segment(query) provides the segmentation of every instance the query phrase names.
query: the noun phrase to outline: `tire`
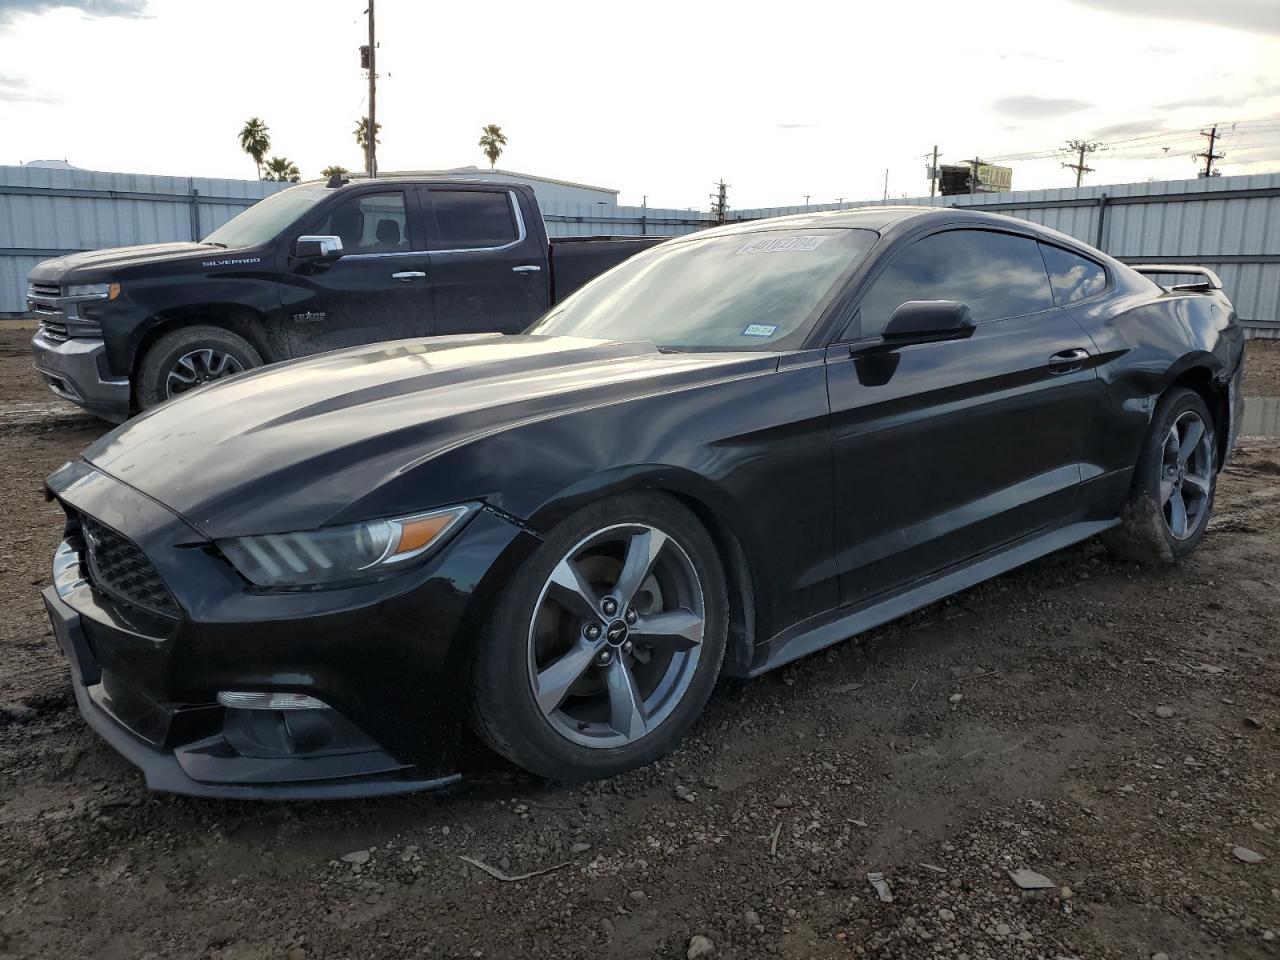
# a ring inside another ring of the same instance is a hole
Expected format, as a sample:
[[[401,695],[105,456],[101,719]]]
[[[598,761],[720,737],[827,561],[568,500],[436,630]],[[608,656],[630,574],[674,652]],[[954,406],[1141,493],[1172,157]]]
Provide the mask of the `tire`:
[[[135,394],[138,407],[144,411],[174,396],[207,382],[227,377],[262,365],[262,356],[254,346],[242,336],[217,326],[207,325],[192,325],[165,333],[150,346],[139,365]]]
[[[1189,389],[1178,387],[1165,392],[1158,403],[1135,470],[1131,492],[1121,515],[1121,525],[1104,536],[1104,542],[1115,556],[1151,567],[1174,562],[1191,553],[1205,536],[1216,493],[1218,450],[1212,416],[1200,395]],[[1186,431],[1196,429],[1196,423],[1201,431],[1194,443]]]
[[[506,586],[482,639],[471,669],[470,715],[473,728],[494,750],[535,775],[560,783],[606,778],[650,763],[672,750],[702,710],[716,682],[727,644],[728,604],[724,575],[714,543],[697,518],[675,499],[647,491],[610,497],[577,511],[557,526]],[[630,593],[632,604],[617,606]]]

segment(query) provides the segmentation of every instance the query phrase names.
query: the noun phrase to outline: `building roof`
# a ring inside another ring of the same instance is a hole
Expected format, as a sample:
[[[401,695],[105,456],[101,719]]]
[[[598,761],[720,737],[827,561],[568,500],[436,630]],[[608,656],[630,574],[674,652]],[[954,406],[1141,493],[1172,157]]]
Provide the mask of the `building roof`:
[[[487,176],[498,175],[515,178],[526,181],[534,181],[616,195],[620,192],[616,189],[603,187],[529,174],[498,168],[486,170],[474,165],[460,167],[428,170],[386,171],[379,170],[379,176],[392,177],[400,176],[444,179],[449,178],[463,178],[483,181]],[[366,176],[363,172],[348,174],[354,178]]]

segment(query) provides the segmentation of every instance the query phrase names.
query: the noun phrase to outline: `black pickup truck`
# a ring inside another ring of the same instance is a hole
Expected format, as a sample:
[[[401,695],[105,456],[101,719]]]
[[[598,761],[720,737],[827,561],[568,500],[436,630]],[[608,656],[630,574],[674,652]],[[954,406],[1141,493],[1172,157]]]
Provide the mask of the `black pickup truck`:
[[[29,275],[28,307],[41,324],[32,342],[37,374],[55,393],[115,423],[200,384],[263,364],[376,341],[471,332],[519,333],[553,304],[591,278],[664,237],[548,239],[535,195],[529,186],[479,181],[394,178],[312,181],[284,190],[252,206],[199,242],[175,242],[78,253],[42,262]]]

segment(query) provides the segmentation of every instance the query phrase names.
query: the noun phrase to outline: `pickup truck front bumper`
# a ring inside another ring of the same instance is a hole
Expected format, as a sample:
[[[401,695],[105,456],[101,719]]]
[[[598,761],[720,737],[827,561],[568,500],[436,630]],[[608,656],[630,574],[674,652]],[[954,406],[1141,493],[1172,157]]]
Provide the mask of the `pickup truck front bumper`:
[[[112,379],[103,377],[105,345],[101,339],[70,338],[63,340],[52,339],[37,331],[31,342],[37,376],[57,395],[82,407],[92,414],[114,423],[121,423],[128,417],[130,406],[130,383],[128,379]]]

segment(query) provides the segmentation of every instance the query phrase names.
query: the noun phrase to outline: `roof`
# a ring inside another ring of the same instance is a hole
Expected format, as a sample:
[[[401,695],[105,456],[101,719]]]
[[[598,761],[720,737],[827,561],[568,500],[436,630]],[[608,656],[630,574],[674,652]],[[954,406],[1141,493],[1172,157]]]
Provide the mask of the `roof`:
[[[494,175],[516,178],[525,181],[533,181],[616,195],[620,192],[615,189],[506,170],[499,168],[484,170],[474,165],[460,167],[430,170],[390,171],[379,171],[379,178],[396,178],[465,179],[483,182]],[[363,171],[345,175],[355,179],[362,179],[368,177]]]

